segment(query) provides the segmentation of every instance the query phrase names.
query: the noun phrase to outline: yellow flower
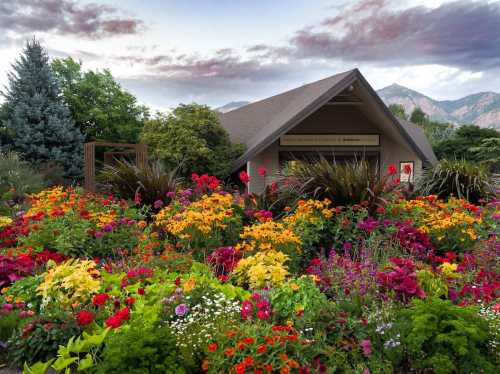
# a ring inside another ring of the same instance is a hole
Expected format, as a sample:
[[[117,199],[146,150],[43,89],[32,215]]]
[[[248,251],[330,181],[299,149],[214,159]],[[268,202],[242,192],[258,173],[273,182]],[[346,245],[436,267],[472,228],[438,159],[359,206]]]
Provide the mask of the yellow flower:
[[[196,283],[195,279],[191,278],[190,278],[184,283],[183,288],[183,290],[185,293],[189,293],[190,292],[195,288],[196,284]]]
[[[290,287],[293,291],[297,291],[301,288],[300,287],[299,285],[295,283],[291,283]]]
[[[4,216],[0,216],[0,228],[8,225],[12,223],[12,219],[8,217]]]
[[[239,261],[237,266],[234,272],[235,278],[238,284],[243,285],[247,284],[253,288],[263,288],[269,286],[274,286],[282,284],[288,275],[288,270],[284,263],[289,260],[289,257],[283,253],[272,250],[264,252],[257,252],[254,256],[250,256]]]
[[[439,268],[441,270],[442,274],[449,278],[457,277],[458,275],[456,273],[458,265],[456,264],[452,264],[448,262],[444,262]]]

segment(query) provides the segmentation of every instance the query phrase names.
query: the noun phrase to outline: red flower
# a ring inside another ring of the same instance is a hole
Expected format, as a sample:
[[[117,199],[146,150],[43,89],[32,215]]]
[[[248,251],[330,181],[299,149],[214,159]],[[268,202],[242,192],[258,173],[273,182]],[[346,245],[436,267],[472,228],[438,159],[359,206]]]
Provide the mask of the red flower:
[[[208,346],[208,351],[210,352],[214,352],[216,351],[218,347],[216,343],[210,343]]]
[[[178,276],[175,280],[175,282],[174,282],[176,286],[180,286],[181,282],[181,278],[179,277]]]
[[[145,293],[145,292],[144,288],[139,288],[137,291],[138,294],[140,295],[144,295]]]
[[[125,309],[120,310],[117,312],[111,317],[106,320],[105,323],[108,327],[115,328],[116,328],[120,327],[123,322],[123,321],[128,320],[130,316],[130,312],[128,308],[123,308]]]
[[[263,167],[259,167],[261,168],[258,168],[258,173],[261,177],[265,177],[267,173],[267,169]]]
[[[250,179],[246,171],[241,171],[239,174],[239,179],[240,179],[242,183],[247,184],[250,180]]]
[[[267,346],[263,344],[257,347],[257,352],[260,353],[265,353],[267,350]]]
[[[76,316],[78,325],[83,326],[85,326],[93,322],[95,317],[95,316],[92,312],[84,310],[81,311],[76,314]]]
[[[97,306],[101,306],[104,305],[109,298],[109,295],[104,293],[100,293],[102,294],[97,294],[93,297],[92,302],[93,304]]]
[[[135,302],[136,301],[135,298],[131,297],[127,297],[125,300],[125,304],[129,306],[133,305]]]
[[[244,374],[246,370],[246,365],[242,362],[235,365],[234,364],[234,368],[237,374]]]
[[[396,175],[397,173],[397,169],[395,165],[393,164],[391,164],[389,165],[387,170],[388,174],[392,175]]]
[[[252,344],[254,343],[254,339],[252,337],[248,337],[244,339],[243,338],[243,342],[246,344]]]

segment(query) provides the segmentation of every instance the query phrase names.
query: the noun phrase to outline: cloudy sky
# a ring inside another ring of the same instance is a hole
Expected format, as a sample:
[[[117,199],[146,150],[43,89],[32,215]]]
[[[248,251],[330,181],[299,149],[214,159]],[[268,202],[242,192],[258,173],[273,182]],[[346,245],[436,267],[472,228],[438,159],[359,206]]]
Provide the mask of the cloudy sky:
[[[52,58],[70,56],[82,60],[84,68],[93,69],[109,68],[118,80],[144,103],[155,109],[167,109],[181,102],[195,101],[215,106],[238,100],[256,100],[357,66],[374,87],[378,89],[396,82],[438,99],[451,99],[482,91],[500,91],[500,0],[166,0],[104,0],[100,1],[48,0],[0,0],[0,87],[5,85],[7,73],[26,39],[34,35],[41,40]]]

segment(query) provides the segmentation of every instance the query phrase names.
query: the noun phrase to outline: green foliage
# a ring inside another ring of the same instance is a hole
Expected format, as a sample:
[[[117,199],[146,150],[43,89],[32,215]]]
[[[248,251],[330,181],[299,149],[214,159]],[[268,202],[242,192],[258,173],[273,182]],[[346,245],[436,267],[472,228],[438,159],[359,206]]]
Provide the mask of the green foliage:
[[[311,277],[304,276],[297,279],[291,280],[287,282],[280,287],[272,290],[270,296],[270,301],[274,312],[276,312],[280,323],[285,323],[290,320],[293,321],[295,326],[302,327],[314,322],[318,317],[327,304],[327,299],[324,293],[321,292],[315,284]]]
[[[500,173],[500,136],[495,138],[490,138],[482,139],[478,145],[469,149],[469,152],[473,155],[474,159],[478,160],[482,163],[488,166],[492,172]]]
[[[46,52],[37,40],[33,39],[27,43],[23,52],[19,59],[13,66],[13,73],[9,74],[9,82],[7,90],[4,94],[5,100],[5,121],[4,125],[12,141],[12,149],[21,153],[26,160],[39,165],[47,163],[55,163],[64,168],[65,176],[70,179],[80,177],[82,172],[83,148],[83,137],[71,118],[69,111],[62,100],[58,83],[51,70]]]
[[[60,345],[65,345],[71,337],[80,334],[80,330],[72,316],[62,312],[39,315],[29,320],[25,320],[25,323],[18,328],[9,341],[9,361],[12,365],[21,366],[24,362],[31,363],[39,361],[44,361],[56,356]]]
[[[410,117],[410,121],[416,124],[422,128],[429,141],[433,147],[434,151],[436,151],[436,145],[440,142],[447,139],[452,135],[454,131],[454,127],[452,124],[439,122],[430,120],[426,113],[422,111],[422,108],[415,108]]]
[[[138,374],[142,373],[146,374],[151,373],[185,373],[176,344],[176,339],[168,327],[157,324],[150,325],[149,323],[142,321],[142,317],[133,320],[130,325],[120,329],[108,337],[102,356],[102,361],[96,366],[96,373],[134,373]]]
[[[44,181],[42,175],[36,172],[32,166],[27,162],[21,159],[19,155],[13,152],[0,153],[0,198],[6,205],[4,206],[0,205],[0,213],[3,207],[5,209],[22,203],[26,194],[38,192],[44,187]]]
[[[159,115],[145,124],[141,137],[141,141],[149,146],[150,153],[164,162],[167,168],[171,170],[180,167],[181,174],[187,176],[194,172],[200,174],[207,173],[221,177],[225,177],[229,174],[232,161],[241,154],[243,150],[242,145],[231,144],[228,134],[220,124],[217,113],[206,106],[193,103],[193,104],[181,104],[168,115]]]
[[[49,368],[58,373],[63,372],[74,372],[75,370],[78,372],[86,371],[94,367],[99,351],[103,344],[110,330],[97,327],[98,330],[92,334],[85,332],[80,336],[75,339],[75,336],[71,337],[65,346],[61,345],[58,350],[57,357],[46,362],[38,362],[30,366],[25,362],[22,374],[45,374]]]
[[[284,178],[288,187],[300,195],[321,200],[326,198],[338,205],[347,205],[358,204],[363,201],[367,201],[370,212],[379,206],[397,185],[389,183],[388,177],[379,175],[376,168],[364,160],[349,162],[342,164],[333,163],[321,156],[306,162],[297,161],[291,169],[285,172]]]
[[[435,298],[431,298],[424,300],[415,300],[411,308],[401,310],[396,326],[400,330],[402,347],[412,367],[424,370],[432,370],[436,374],[459,373],[492,373],[496,372],[495,368],[487,354],[488,328],[488,323],[477,315],[476,309],[472,307],[461,307],[453,305],[450,301],[446,301]]]
[[[406,114],[404,106],[400,104],[390,104],[388,107],[392,114],[398,118],[403,120],[407,120],[408,118],[407,114]]]
[[[446,199],[452,195],[456,197],[466,199],[474,203],[493,194],[493,188],[491,178],[488,169],[484,166],[465,160],[448,160],[444,159],[433,167],[425,170],[416,188],[419,193],[423,195],[437,195],[441,198]]]
[[[455,131],[453,135],[437,143],[434,148],[436,155],[439,159],[448,158],[466,159],[467,160],[479,162],[484,162],[491,159],[491,154],[498,156],[500,149],[498,141],[494,141],[489,145],[495,148],[485,150],[484,148],[478,152],[475,147],[482,147],[484,139],[500,139],[500,132],[494,129],[483,128],[473,125],[463,125]]]
[[[70,57],[65,59],[55,59],[52,63],[52,69],[62,88],[64,98],[77,125],[88,141],[97,140],[114,142],[137,143],[144,121],[149,117],[147,108],[138,104],[136,98],[124,89],[116,81],[109,70],[99,71],[82,71],[81,63],[77,62]]]
[[[167,171],[159,160],[145,162],[145,165],[137,165],[126,160],[116,160],[115,164],[111,165],[105,165],[98,178],[109,191],[115,195],[125,199],[133,199],[136,193],[140,193],[141,203],[152,206],[158,200],[168,203],[171,199],[167,197],[167,192],[175,192],[180,187],[181,179],[177,175],[177,169]]]

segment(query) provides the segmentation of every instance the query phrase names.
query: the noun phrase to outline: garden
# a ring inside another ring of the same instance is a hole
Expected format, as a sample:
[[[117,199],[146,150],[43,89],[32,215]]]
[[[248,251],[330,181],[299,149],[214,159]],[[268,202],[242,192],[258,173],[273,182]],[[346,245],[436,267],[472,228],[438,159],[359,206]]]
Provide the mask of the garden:
[[[127,200],[118,195],[87,193],[78,187],[53,186],[20,197],[11,191],[3,197],[4,216],[0,217],[0,336],[3,364],[22,369],[24,373],[67,372],[126,373],[495,373],[500,363],[500,281],[498,227],[500,203],[492,194],[474,203],[451,196],[446,201],[434,195],[418,196],[397,179],[391,166],[377,189],[359,202],[338,190],[339,203],[324,189],[315,194],[294,188],[297,176],[280,177],[262,195],[246,194],[244,188],[250,177],[244,172],[239,173],[240,185],[225,184],[215,176],[194,174],[187,180],[169,183],[155,201],[148,203],[146,191],[139,189]]]

